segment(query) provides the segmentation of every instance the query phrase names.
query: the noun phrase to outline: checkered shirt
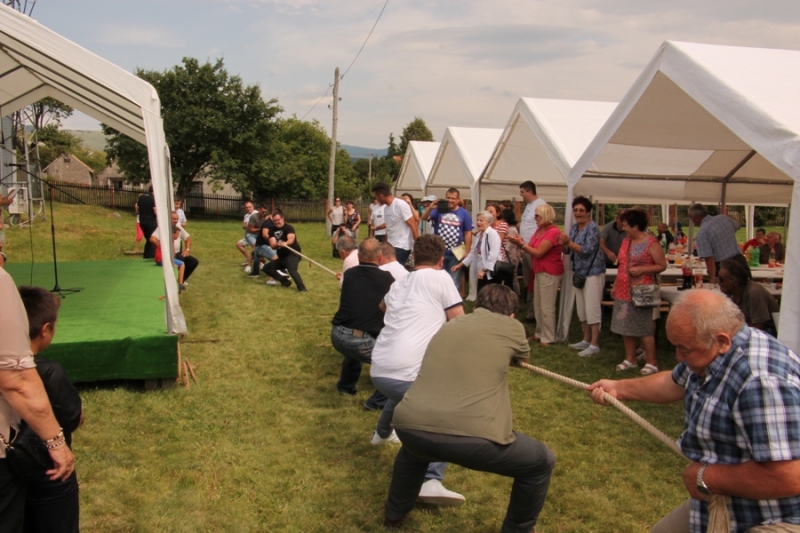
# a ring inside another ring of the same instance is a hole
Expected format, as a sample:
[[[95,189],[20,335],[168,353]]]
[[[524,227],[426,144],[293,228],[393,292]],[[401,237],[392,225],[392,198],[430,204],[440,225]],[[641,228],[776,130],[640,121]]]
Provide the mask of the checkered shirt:
[[[739,228],[739,223],[726,215],[706,216],[702,222],[696,238],[698,256],[702,258],[713,257],[716,262],[731,258],[741,254],[741,250],[736,240],[736,232]]]
[[[731,350],[717,358],[707,367],[704,378],[692,373],[684,362],[676,366],[672,374],[673,381],[684,388],[685,429],[678,442],[683,453],[693,461],[714,464],[739,464],[747,461],[768,462],[800,459],[800,357],[769,335],[745,325],[733,338]],[[754,500],[731,496],[731,531],[739,533],[760,524],[779,523],[800,524],[800,495],[776,500]],[[708,504],[694,498],[691,502],[690,528],[693,533],[705,532],[708,520]]]
[[[446,245],[446,249],[450,250],[460,245],[464,240],[464,232],[472,230],[472,221],[468,211],[459,206],[455,211],[440,214],[437,210],[431,213],[431,219],[433,223],[435,234],[441,236]]]

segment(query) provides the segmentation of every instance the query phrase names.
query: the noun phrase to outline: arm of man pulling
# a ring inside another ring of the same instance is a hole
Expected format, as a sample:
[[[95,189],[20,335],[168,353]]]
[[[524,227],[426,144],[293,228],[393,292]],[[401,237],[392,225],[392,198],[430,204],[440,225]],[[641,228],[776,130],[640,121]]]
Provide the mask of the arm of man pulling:
[[[761,462],[749,461],[735,465],[713,464],[707,466],[703,474],[703,481],[712,493],[757,500],[786,498],[800,494],[800,460]],[[685,486],[692,497],[703,500],[709,498],[696,490],[697,474],[702,465],[696,462],[688,466],[684,471],[683,476]]]
[[[0,392],[12,407],[30,426],[39,437],[44,440],[53,438],[60,433],[60,427],[55,418],[42,382],[35,368],[23,370],[0,370]],[[74,456],[65,444],[49,450],[55,468],[47,472],[53,480],[65,480],[74,471]]]
[[[190,254],[192,244],[192,240],[191,236],[190,236],[185,239],[186,246],[184,250],[183,250],[181,254],[184,258]]]
[[[604,405],[608,405],[602,397],[604,392],[621,401],[643,401],[653,403],[671,403],[682,400],[684,396],[684,388],[673,382],[671,371],[663,371],[643,378],[619,380],[600,380],[589,386],[588,390],[594,402]]]

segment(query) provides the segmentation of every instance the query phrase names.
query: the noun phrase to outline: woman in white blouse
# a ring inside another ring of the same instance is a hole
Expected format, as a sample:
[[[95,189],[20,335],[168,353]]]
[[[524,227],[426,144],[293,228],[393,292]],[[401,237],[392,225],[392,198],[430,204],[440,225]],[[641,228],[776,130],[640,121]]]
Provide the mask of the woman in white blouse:
[[[495,263],[499,260],[503,244],[500,235],[492,226],[494,219],[493,215],[486,210],[477,215],[476,226],[479,234],[473,239],[474,245],[469,254],[459,263],[452,268],[453,273],[463,266],[469,266],[475,262],[477,270],[477,287],[478,293],[486,285],[492,283],[500,283],[494,276]]]

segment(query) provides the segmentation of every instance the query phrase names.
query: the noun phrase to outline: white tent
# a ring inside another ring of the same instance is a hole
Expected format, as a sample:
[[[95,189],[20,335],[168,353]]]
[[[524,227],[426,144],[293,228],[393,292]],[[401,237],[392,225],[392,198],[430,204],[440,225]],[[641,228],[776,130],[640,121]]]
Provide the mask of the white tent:
[[[160,101],[154,88],[145,81],[88,51],[46,28],[30,18],[4,5],[0,5],[0,116],[6,116],[45,97],[50,97],[67,104],[110,126],[147,146],[158,219],[159,237],[164,257],[171,257],[170,213],[172,204],[172,187],[168,153],[160,111]],[[186,324],[179,304],[177,286],[171,264],[165,261],[164,274],[166,292],[168,333],[186,333]]]
[[[503,130],[499,129],[484,128],[447,127],[426,184],[426,195],[435,195],[439,198],[444,198],[447,189],[456,188],[460,190],[462,197],[467,197],[466,190],[473,203],[473,216],[477,214],[478,204],[476,194],[476,183],[495,149],[498,140]]]
[[[565,202],[567,197],[567,180],[572,167],[616,107],[616,103],[532,98],[520,98],[516,105],[487,166],[479,180],[479,199],[481,204],[491,199],[499,200],[519,196],[519,185],[526,180],[532,180],[536,184],[537,194],[549,202]]]
[[[410,141],[406,152],[403,158],[402,164],[399,175],[394,187],[394,194],[398,196],[407,193],[417,197],[423,196],[428,178],[441,143],[439,142]]]
[[[591,194],[596,198],[632,202],[697,201],[734,204],[781,205],[800,198],[800,189],[794,184],[800,177],[800,101],[796,95],[800,80],[800,52],[672,42],[665,41],[573,168],[569,180],[571,194]],[[800,300],[797,296],[800,271],[800,248],[790,245],[786,259],[784,293],[779,331],[781,340],[796,350],[800,348]],[[790,227],[791,235],[800,235],[800,218],[792,212]]]

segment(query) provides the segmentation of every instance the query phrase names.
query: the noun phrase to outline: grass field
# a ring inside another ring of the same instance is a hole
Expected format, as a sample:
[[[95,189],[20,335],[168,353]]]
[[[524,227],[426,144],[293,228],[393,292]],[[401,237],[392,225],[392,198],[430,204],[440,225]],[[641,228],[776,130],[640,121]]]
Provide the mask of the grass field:
[[[87,424],[74,436],[77,467],[81,483],[82,529],[87,532],[187,532],[210,531],[253,532],[382,532],[383,507],[396,446],[372,447],[368,441],[379,415],[360,408],[372,389],[365,371],[357,398],[339,396],[335,390],[341,359],[329,344],[330,320],[338,305],[339,288],[334,278],[320,269],[300,263],[309,293],[266,286],[244,276],[234,244],[241,236],[240,222],[190,221],[188,227],[200,265],[181,300],[190,331],[182,345],[182,353],[197,366],[199,383],[186,390],[182,386],[160,392],[144,392],[138,384],[101,384],[81,387]],[[613,409],[594,406],[584,392],[515,368],[509,374],[516,429],[543,441],[554,451],[558,461],[537,532],[643,532],[686,497],[681,480],[683,460]],[[419,532],[498,532],[510,491],[510,479],[469,471],[453,465],[447,471],[445,486],[466,495],[465,507],[442,509],[418,507],[410,516],[405,530]],[[111,211],[96,207],[56,205],[59,261],[100,259],[139,260],[120,253],[133,247],[134,216],[112,217]],[[584,360],[564,345],[533,349],[531,363],[585,382],[619,377],[613,366],[623,359],[621,339],[611,337],[605,326],[601,355]],[[11,262],[30,263],[32,233],[35,262],[51,261],[49,221],[29,229],[6,228],[7,251]],[[336,270],[339,262],[330,257],[330,246],[321,224],[296,225],[303,252]],[[667,434],[677,437],[682,429],[682,406],[631,405]],[[658,344],[661,369],[672,368],[675,359],[662,332]]]

